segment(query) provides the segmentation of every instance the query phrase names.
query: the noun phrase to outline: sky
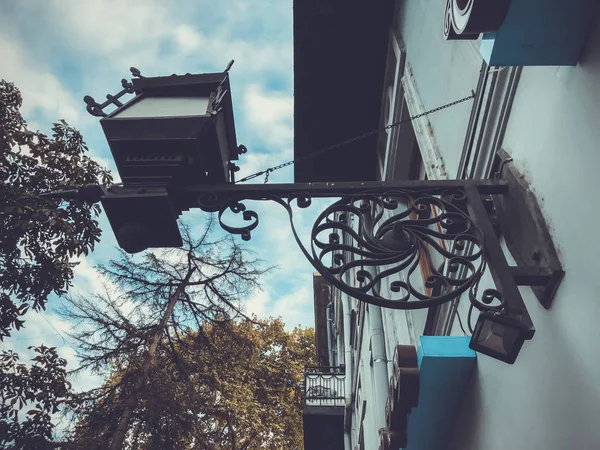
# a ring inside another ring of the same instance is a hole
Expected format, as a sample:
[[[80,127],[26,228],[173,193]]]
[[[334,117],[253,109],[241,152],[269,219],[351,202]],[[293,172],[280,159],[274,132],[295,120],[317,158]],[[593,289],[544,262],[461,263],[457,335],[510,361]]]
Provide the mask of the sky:
[[[116,172],[109,150],[97,118],[87,114],[82,98],[89,94],[99,101],[120,90],[120,79],[131,77],[129,67],[135,66],[146,76],[223,71],[232,58],[236,61],[230,72],[238,143],[246,145],[250,151],[239,160],[238,178],[293,158],[293,57],[291,0],[181,0],[170,2],[151,0],[105,0],[96,2],[77,0],[21,0],[17,2],[0,2],[0,77],[16,84],[23,96],[22,112],[31,129],[48,132],[53,122],[63,119],[82,132],[94,159]],[[246,304],[247,312],[263,317],[281,317],[289,328],[314,325],[312,282],[313,269],[295,245],[284,210],[276,204],[258,205],[260,223],[248,245],[269,265],[277,265],[278,269],[263,279],[263,290],[255,293]],[[52,299],[45,314],[30,312],[26,317],[26,329],[0,345],[26,354],[26,346],[43,343],[57,347],[72,369],[76,363],[75,350],[66,335],[73,326],[55,313],[61,299]],[[101,279],[94,267],[115,255],[116,242],[106,219],[102,217],[103,236],[95,251],[77,265],[73,289],[80,292],[93,292],[101,287]],[[297,226],[303,236],[307,236],[317,211],[304,211],[297,218]],[[293,169],[289,167],[271,174],[269,182],[293,182]],[[75,381],[76,388],[88,388],[98,383],[99,378],[88,374]],[[184,214],[185,221],[194,227],[201,227],[203,213],[195,211]]]

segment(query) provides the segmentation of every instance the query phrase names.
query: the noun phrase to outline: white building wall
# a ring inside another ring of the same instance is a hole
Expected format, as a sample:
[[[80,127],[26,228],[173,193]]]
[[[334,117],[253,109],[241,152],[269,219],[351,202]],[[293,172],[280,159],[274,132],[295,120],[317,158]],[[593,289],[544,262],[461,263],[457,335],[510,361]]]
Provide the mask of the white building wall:
[[[515,364],[510,366],[479,354],[477,369],[463,406],[450,448],[458,450],[491,450],[511,448],[554,450],[600,448],[600,359],[597,348],[600,341],[600,315],[598,261],[600,246],[596,231],[599,217],[597,205],[600,129],[600,27],[597,20],[581,63],[576,68],[556,67],[528,67],[523,69],[502,146],[511,153],[518,168],[524,171],[536,194],[551,228],[566,274],[550,310],[544,310],[528,288],[521,289],[536,329],[535,339],[526,342]],[[480,63],[470,43],[464,41],[444,42],[441,29],[444,0],[406,0],[402,8],[401,33],[422,105],[427,109],[457,98],[476,86]],[[432,131],[451,177],[456,174],[471,105],[467,104],[430,117]],[[460,307],[461,316],[465,322],[469,303],[464,299]],[[451,334],[463,335],[459,323],[455,320]]]
[[[521,448],[550,450],[600,448],[600,360],[598,356],[600,305],[598,298],[600,279],[598,275],[600,246],[597,233],[599,215],[597,206],[600,129],[600,28],[597,22],[583,57],[578,67],[528,67],[523,70],[505,135],[503,147],[511,153],[517,166],[525,171],[552,229],[554,242],[558,248],[566,274],[549,311],[540,307],[529,289],[521,289],[537,331],[533,341],[526,342],[514,366],[507,366],[482,356],[478,360],[478,370],[465,403],[451,448],[459,450]]]
[[[472,41],[456,41],[448,42],[444,40],[442,29],[446,0],[404,0],[399,11],[399,33],[404,40],[407,68],[412,75],[424,110],[429,110],[467,96],[476,88],[480,70],[483,60]],[[450,178],[455,178],[458,167],[471,109],[472,102],[465,102],[450,109],[432,114],[428,119],[432,127],[430,131],[434,137]]]
[[[479,354],[477,367],[463,404],[449,450],[503,450],[508,448],[556,450],[600,448],[600,359],[597,348],[600,341],[599,261],[600,245],[596,232],[599,216],[596,197],[599,191],[597,174],[600,163],[600,26],[597,20],[581,63],[576,67],[526,67],[522,71],[502,145],[532,185],[551,228],[566,274],[550,309],[542,308],[529,288],[520,289],[537,331],[532,341],[526,341],[515,364],[510,366]],[[404,42],[407,66],[424,111],[469,94],[476,86],[482,61],[473,43],[466,41],[443,41],[442,20],[445,0],[405,0],[400,11],[399,32]],[[429,116],[426,123],[450,178],[456,175],[472,105],[466,103]],[[395,343],[413,343],[422,330],[426,313],[382,310],[387,352],[391,360]],[[364,396],[373,379],[370,363],[368,321],[365,317],[359,369]],[[369,409],[371,392],[367,397],[364,431],[366,450],[378,448],[377,435]],[[353,412],[352,446],[358,445],[360,411]],[[458,307],[465,329],[469,303],[465,297]],[[454,335],[464,335],[456,319],[450,332]]]
[[[354,437],[353,442],[358,446],[361,424],[363,429],[364,450],[376,450],[379,443],[377,437],[377,420],[375,412],[377,408],[376,395],[376,389],[373,370],[371,352],[371,339],[370,312],[367,307],[365,314],[361,346],[361,357],[359,362],[358,379],[357,383],[360,387],[360,391],[355,400],[355,424],[353,432]]]

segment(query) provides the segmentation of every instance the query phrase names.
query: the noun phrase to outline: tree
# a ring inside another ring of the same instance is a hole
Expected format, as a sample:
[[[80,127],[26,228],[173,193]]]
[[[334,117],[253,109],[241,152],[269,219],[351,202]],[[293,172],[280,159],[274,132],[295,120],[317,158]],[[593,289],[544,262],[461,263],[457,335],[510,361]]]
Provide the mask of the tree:
[[[0,340],[11,334],[11,329],[19,330],[24,324],[23,316],[31,308],[36,310],[43,309],[50,293],[64,294],[73,277],[74,257],[86,254],[93,249],[101,234],[98,222],[94,219],[100,212],[99,206],[75,201],[69,203],[43,198],[40,194],[61,188],[74,188],[97,182],[107,185],[111,182],[111,176],[86,154],[88,150],[79,132],[62,120],[52,126],[53,137],[29,130],[19,111],[22,101],[21,94],[14,84],[1,80],[0,85]]]
[[[29,366],[18,362],[20,357],[13,351],[3,351],[0,355],[0,446],[4,448],[25,449],[50,449],[55,447],[52,442],[54,425],[51,420],[51,415],[57,413],[63,404],[69,404],[75,400],[70,385],[67,379],[66,366],[66,360],[60,357],[55,348],[42,345],[33,349],[37,355],[32,359],[33,364]],[[19,416],[20,411],[29,408],[24,416]]]
[[[135,409],[127,436],[128,447],[142,450],[200,448],[214,450],[259,450],[282,449],[299,450],[303,448],[302,423],[302,388],[304,366],[314,364],[315,352],[314,330],[297,328],[287,333],[280,319],[229,321],[203,324],[198,331],[190,331],[171,347],[166,341],[157,355],[157,361]],[[125,384],[119,381],[128,374],[124,367],[116,367],[110,378],[102,388],[105,395],[100,402],[89,403],[81,414],[74,439],[81,447],[96,448],[97,443],[105,442],[119,414],[119,391]]]
[[[296,328],[290,333],[286,332],[280,319],[255,323],[248,321],[230,324],[232,332],[213,326],[205,327],[203,334],[208,337],[209,346],[194,338],[184,352],[184,357],[173,363],[178,370],[189,373],[195,389],[209,389],[214,393],[205,406],[199,405],[198,426],[203,430],[198,437],[207,436],[206,448],[239,450],[280,449],[303,449],[302,412],[302,395],[304,366],[314,364],[315,342],[313,330]],[[246,341],[247,345],[235,345],[240,338]],[[188,368],[183,368],[182,360],[189,364]]]
[[[116,369],[122,371],[122,376],[110,386],[88,393],[87,402],[100,403],[112,398],[119,407],[96,424],[105,423],[104,446],[110,443],[111,449],[121,449],[154,374],[160,369],[159,358],[164,352],[173,351],[175,344],[194,327],[198,329],[205,323],[224,324],[235,318],[244,317],[241,304],[258,286],[258,278],[266,271],[229,235],[213,238],[213,217],[199,238],[194,239],[188,227],[182,227],[183,247],[156,252],[148,252],[138,258],[121,252],[120,257],[99,268],[100,273],[113,284],[103,293],[67,297],[63,315],[76,323],[77,332],[70,336],[77,341],[82,352],[80,356],[81,369],[89,368],[97,372]]]

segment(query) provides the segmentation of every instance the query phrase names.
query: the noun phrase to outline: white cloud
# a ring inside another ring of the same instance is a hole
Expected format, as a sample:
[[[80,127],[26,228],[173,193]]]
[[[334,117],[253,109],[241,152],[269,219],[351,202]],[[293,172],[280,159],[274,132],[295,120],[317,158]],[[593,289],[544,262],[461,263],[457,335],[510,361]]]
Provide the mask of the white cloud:
[[[173,29],[173,37],[175,42],[180,50],[186,53],[190,53],[197,50],[203,46],[203,44],[206,45],[204,37],[188,24],[181,24]]]
[[[0,40],[2,44],[0,48],[0,58],[3,62],[0,72],[0,77],[8,81],[14,82],[21,91],[23,99],[22,113],[26,118],[41,115],[51,121],[62,118],[73,124],[81,113],[73,97],[55,75],[48,71],[47,67],[37,61],[28,58],[28,53],[21,43],[0,31]]]
[[[278,92],[267,92],[264,87],[257,83],[252,83],[247,86],[243,98],[243,110],[244,114],[251,126],[255,128],[257,136],[263,144],[268,145],[274,150],[274,154],[279,155],[283,154],[285,150],[290,150],[293,144],[293,96]]]
[[[293,159],[293,96],[287,93],[267,90],[261,83],[250,83],[245,87],[242,97],[241,115],[246,119],[238,132],[238,138],[248,145],[249,149],[248,153],[242,155],[239,164],[241,169],[235,178],[240,179],[271,167],[276,166]],[[290,182],[293,178],[292,166],[270,174],[269,178],[270,182]],[[256,182],[261,182],[265,178],[261,177]],[[248,138],[249,142],[244,139]]]
[[[304,326],[314,326],[314,319],[312,311],[313,300],[312,283],[312,279],[310,284],[304,283],[292,289],[286,289],[286,293],[277,291],[276,283],[270,281],[265,287],[269,288],[258,292],[245,304],[245,311],[249,314],[254,314],[261,318],[278,317],[282,319],[287,329],[290,330],[299,325]]]
[[[73,48],[86,52],[110,56],[157,40],[169,33],[167,18],[170,12],[167,3],[154,0],[129,0],[125,2],[118,0],[88,1],[66,0],[53,0],[46,5],[53,17],[60,20],[61,26],[56,30],[65,36]]]
[[[275,314],[282,317],[287,327],[292,328],[298,325],[306,326],[313,325],[314,319],[312,312],[313,299],[312,278],[310,284],[302,283],[299,287],[284,295],[278,297],[274,310]]]
[[[76,353],[69,343],[73,344],[69,339],[67,334],[73,331],[73,324],[57,315],[47,311],[30,311],[26,317],[26,321],[23,332],[13,333],[12,337],[4,340],[1,345],[3,350],[12,350],[19,353],[22,361],[26,362],[28,358],[33,356],[33,352],[27,348],[30,346],[38,346],[42,344],[52,347],[57,347],[60,356],[67,360],[67,370],[71,370],[77,367],[77,358]]]
[[[44,133],[50,133],[51,124],[60,119],[64,119],[71,125],[81,130],[97,125],[97,121],[85,112],[83,102],[77,98],[67,85],[60,80],[52,71],[47,62],[34,57],[29,48],[22,42],[6,34],[0,26],[0,60],[5,61],[0,68],[0,78],[14,83],[21,92],[23,100],[21,112],[31,130],[38,130]],[[100,155],[94,147],[90,146],[90,156],[104,167],[114,167],[111,160]]]
[[[236,173],[236,179],[239,180],[249,175],[257,173],[262,171],[268,167],[275,165],[278,162],[275,155],[271,153],[262,153],[255,151],[250,151],[242,156],[238,164],[240,167],[240,171]],[[258,179],[251,182],[262,182],[263,178]]]
[[[94,261],[91,256],[84,258],[80,258],[77,265],[74,270],[73,288],[70,290],[74,294],[79,294],[83,295],[95,293],[102,294],[109,294],[114,298],[122,297],[123,291],[111,280],[106,276],[98,271],[94,265]],[[131,309],[134,307],[125,306],[126,309]]]
[[[70,371],[78,367],[78,357],[67,334],[73,330],[73,325],[59,316],[47,311],[36,312],[32,311],[27,314],[24,332],[14,333],[13,337],[4,340],[0,345],[0,350],[12,350],[19,354],[20,362],[28,366],[32,365],[31,359],[36,355],[33,349],[29,349],[30,346],[36,347],[43,344],[49,347],[56,347],[59,355],[67,361],[66,371]],[[98,387],[103,381],[103,376],[92,374],[88,369],[75,375],[69,375],[68,378],[75,392],[83,392]],[[65,430],[69,425],[69,421],[64,419],[60,412],[52,415],[52,420],[59,432]]]
[[[24,0],[15,4],[16,18],[4,13],[0,18],[1,59],[0,76],[15,82],[23,92],[25,117],[43,125],[62,117],[82,130],[92,149],[103,149],[103,163],[108,163],[109,153],[97,121],[86,113],[80,98],[87,92],[100,101],[104,94],[118,92],[120,80],[132,64],[148,76],[223,70],[231,58],[236,60],[231,72],[238,140],[248,145],[249,153],[241,157],[239,178],[291,159],[293,155],[293,111],[292,78],[293,67],[291,1],[271,0],[224,0],[218,4],[204,0],[183,0],[173,3],[156,0],[105,0],[101,2],[74,0],[53,0],[46,2]],[[259,206],[261,222],[248,246],[269,264],[278,264],[280,268],[264,280],[264,290],[256,293],[247,303],[247,310],[262,317],[281,316],[290,328],[298,324],[312,325],[312,268],[298,249],[290,230],[287,214],[279,205],[264,204]],[[76,269],[75,289],[82,293],[103,291],[103,279],[94,268],[92,258],[84,258]],[[307,244],[316,208],[299,211],[295,208],[297,229]],[[113,237],[103,240],[93,258],[104,263],[111,254],[105,247],[115,242]],[[75,354],[54,331],[48,343],[58,346],[71,361]],[[46,333],[48,326],[37,320],[27,321],[27,334],[18,336],[38,336],[33,330]],[[292,167],[271,174],[270,182],[291,181]],[[76,380],[77,385],[90,387],[101,380],[87,374]],[[61,333],[71,325],[51,315]],[[105,235],[112,235],[111,229],[105,227]],[[197,217],[189,212],[184,217]]]
[[[109,65],[123,69],[137,62],[145,66],[139,68],[150,70],[170,65],[175,73],[186,56],[193,55],[197,62],[208,65],[224,66],[233,57],[245,72],[285,70],[291,78],[292,61],[291,28],[291,5],[280,2],[228,0],[216,5],[211,2],[179,0],[176,5],[154,0],[106,0],[99,2],[72,0],[53,0],[45,5],[44,15],[61,25],[52,30],[60,34],[68,50],[84,52],[99,58],[100,66]],[[165,45],[173,45],[165,52]],[[285,19],[289,20],[287,28]]]
[[[245,304],[245,312],[248,314],[253,314],[259,317],[263,318],[270,317],[269,306],[272,301],[270,294],[266,290],[262,289],[257,291]]]

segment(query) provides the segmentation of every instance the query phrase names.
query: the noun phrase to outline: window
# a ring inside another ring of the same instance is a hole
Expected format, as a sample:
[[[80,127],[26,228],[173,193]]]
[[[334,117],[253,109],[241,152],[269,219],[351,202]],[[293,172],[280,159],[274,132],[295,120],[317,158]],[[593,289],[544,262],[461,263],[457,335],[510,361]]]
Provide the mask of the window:
[[[358,348],[360,344],[359,340],[361,336],[360,329],[359,327],[361,322],[363,321],[363,317],[365,312],[365,308],[364,304],[361,303],[357,305],[358,311],[358,312],[355,316],[356,320],[356,324],[355,328],[356,330],[354,334],[354,339],[353,344],[354,350],[358,350]]]
[[[380,174],[380,179],[395,180],[404,180],[419,179],[420,171],[424,171],[422,165],[421,154],[412,123],[408,122],[380,132],[378,143],[378,155]],[[404,97],[404,90],[402,84],[404,62],[399,41],[392,34],[390,43],[384,93],[380,123],[382,128],[410,118],[410,113]]]
[[[390,34],[387,63],[384,81],[384,89],[382,95],[382,110],[380,120],[380,127],[383,128],[402,119],[402,100],[403,96],[402,87],[400,80],[403,74],[405,57],[402,41],[392,31]],[[394,146],[398,138],[398,126],[390,129],[385,129],[380,132],[378,139],[377,148],[379,167],[378,171],[380,178],[385,178],[387,174],[387,168],[390,151],[390,146]]]
[[[358,442],[358,446],[359,450],[363,450],[365,449],[364,438],[364,428],[363,423],[361,420],[359,435]]]
[[[354,345],[355,339],[357,326],[356,319],[357,319],[356,310],[352,309],[350,315],[350,331],[349,329],[350,335],[350,343]],[[355,344],[354,347],[356,347]]]
[[[364,425],[366,412],[367,402],[365,399],[362,403],[362,405],[360,413],[360,424],[358,440],[358,445],[360,450],[364,450],[365,448],[364,437]]]
[[[355,409],[358,414],[360,411],[360,405],[362,394],[361,378],[359,378],[357,385],[357,389],[355,399]]]

